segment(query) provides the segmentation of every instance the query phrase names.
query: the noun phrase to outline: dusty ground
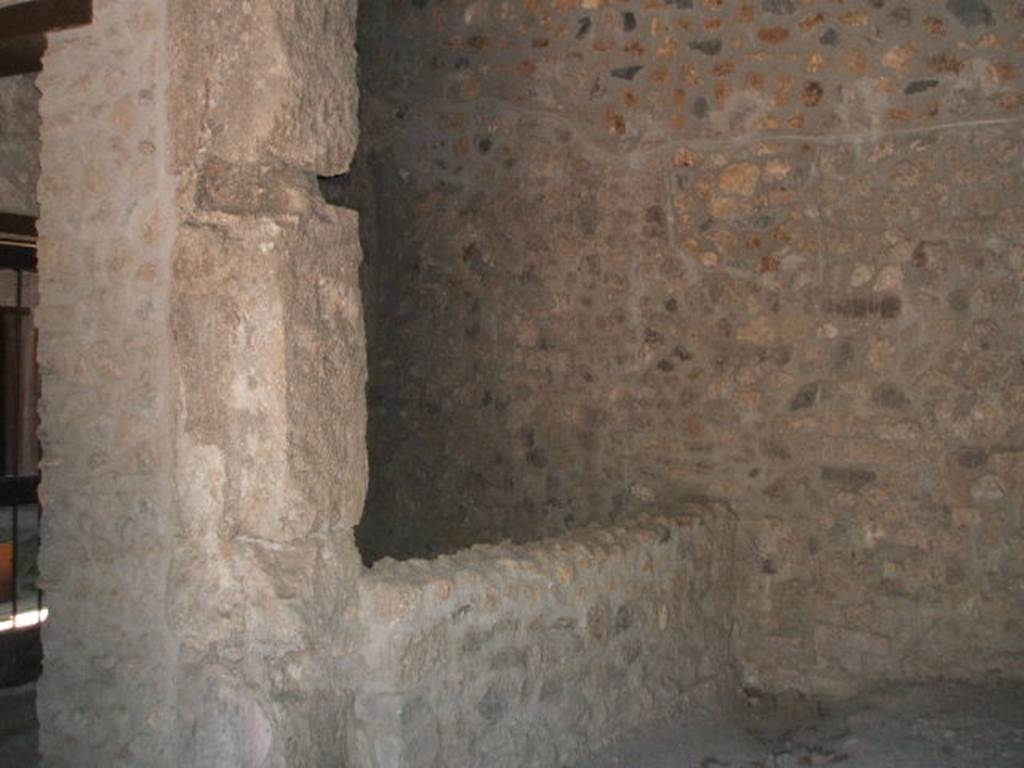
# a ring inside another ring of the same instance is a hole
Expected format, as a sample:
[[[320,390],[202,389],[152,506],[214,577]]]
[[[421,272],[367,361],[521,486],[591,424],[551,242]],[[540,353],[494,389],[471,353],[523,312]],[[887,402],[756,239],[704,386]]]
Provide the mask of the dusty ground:
[[[793,768],[838,765],[848,768],[1024,768],[1024,683],[1001,683],[981,685],[946,684],[888,687],[856,701],[832,703],[815,702],[798,696],[748,696],[736,707],[731,717],[708,713],[690,717],[684,722],[660,723],[615,744],[575,768]],[[0,768],[32,768],[38,764],[36,755],[35,686],[0,691]]]
[[[796,768],[800,766],[841,765],[845,768],[1024,768],[1024,683],[998,683],[981,685],[941,684],[886,687],[857,700],[844,702],[815,702],[799,696],[746,696],[729,717],[704,713],[681,722],[660,723],[611,746],[576,768]]]

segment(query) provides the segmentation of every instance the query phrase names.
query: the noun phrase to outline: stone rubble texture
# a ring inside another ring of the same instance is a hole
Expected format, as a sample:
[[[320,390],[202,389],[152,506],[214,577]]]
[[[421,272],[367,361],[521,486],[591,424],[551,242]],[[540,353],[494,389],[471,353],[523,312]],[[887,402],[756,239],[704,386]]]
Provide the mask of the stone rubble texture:
[[[485,766],[503,768],[562,766],[609,739],[686,704],[714,702],[726,678],[732,615],[729,584],[729,514],[690,506],[674,517],[636,519],[621,526],[577,531],[555,542],[521,546],[483,546],[433,561],[381,562],[361,581],[357,618],[360,635],[354,662],[362,672],[351,729],[352,764],[369,768],[442,768],[446,766]]]
[[[357,276],[356,215],[324,204],[314,175],[344,172],[356,145],[357,88],[354,75],[355,2],[246,3],[242,7],[177,0],[97,0],[93,25],[51,36],[43,73],[40,253],[44,539],[41,568],[52,611],[44,631],[46,664],[39,691],[41,753],[46,766],[317,766],[343,762],[345,713],[352,699],[343,669],[349,630],[342,621],[361,567],[350,532],[361,512],[366,481],[363,330]]]
[[[51,608],[38,701],[44,766],[559,766],[642,721],[739,686],[844,695],[882,679],[1024,675],[1021,460],[1024,455],[1024,369],[1021,365],[1021,61],[1024,8],[995,0],[900,3],[550,0],[364,3],[359,10],[364,100],[356,102],[356,1],[205,3],[198,0],[96,0],[93,26],[52,35],[42,76],[40,343],[45,524],[41,569]],[[359,561],[440,554],[485,541],[486,545],[429,562]],[[324,204],[316,175],[337,177],[323,187],[362,215]]]
[[[370,386],[370,497],[357,537],[366,558],[430,556],[480,542],[533,541],[592,523],[616,523],[638,514],[670,514],[685,500],[709,497],[737,514],[735,652],[742,681],[751,686],[847,695],[875,679],[1024,674],[1023,486],[1024,374],[1020,357],[1024,263],[1022,126],[1024,5],[990,1],[841,3],[810,0],[643,2],[425,2],[367,4],[359,17],[364,141],[343,197],[363,213]]]

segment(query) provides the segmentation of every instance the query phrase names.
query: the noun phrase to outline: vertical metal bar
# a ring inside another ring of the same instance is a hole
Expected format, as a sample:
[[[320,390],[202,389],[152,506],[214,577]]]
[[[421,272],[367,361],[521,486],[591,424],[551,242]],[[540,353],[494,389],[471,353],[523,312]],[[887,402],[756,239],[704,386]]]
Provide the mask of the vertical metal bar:
[[[22,476],[21,445],[22,394],[21,389],[22,367],[22,316],[23,272],[19,268],[16,272],[16,305],[15,326],[14,385],[14,408],[13,431],[14,452],[13,465],[13,475]],[[17,541],[14,548],[17,549]]]
[[[21,404],[22,346],[22,319],[20,311],[22,307],[23,279],[22,269],[17,269],[16,274],[16,300],[14,356],[14,408],[13,431],[14,454],[13,461],[13,475],[20,477],[22,468],[21,463]],[[20,542],[19,537],[19,505],[15,502],[13,509],[13,547],[12,552],[13,572],[13,601],[12,610],[14,625],[13,629],[17,628],[19,581],[18,571]]]
[[[0,311],[0,475],[7,476],[12,474],[11,467],[8,460],[9,456],[8,436],[10,429],[8,422],[9,411],[8,392],[7,388],[10,380],[8,367],[9,347],[7,313]]]
[[[18,602],[18,558],[19,546],[18,540],[19,534],[19,511],[18,506],[15,502],[13,509],[12,531],[13,535],[12,560],[12,582],[13,586],[12,595],[12,628],[17,628]]]
[[[36,583],[38,620],[41,625],[43,620],[42,615],[44,600],[44,594],[40,583],[41,575],[39,564],[43,532],[41,519],[42,513],[42,507],[38,492],[39,484],[41,478],[40,463],[41,455],[37,428],[38,420],[38,393],[39,381],[37,364],[38,356],[38,333],[34,326],[34,319],[30,309],[28,316],[31,326],[31,349],[30,364],[33,372],[32,383],[33,390],[32,394],[34,405],[33,410],[30,415],[33,426],[31,434],[33,442],[33,455],[32,468],[35,479],[35,488],[33,497],[36,507],[36,526],[37,538],[36,561]]]
[[[39,575],[38,559],[40,555],[41,551],[42,527],[41,522],[41,506],[37,495],[36,500],[36,516],[37,534],[38,540],[36,554],[37,561],[36,572]],[[37,610],[38,622],[42,624],[43,597],[43,593],[37,576],[36,586],[37,598]]]
[[[6,476],[8,472],[7,461],[7,427],[6,420],[7,410],[6,391],[5,387],[8,380],[6,367],[7,353],[7,338],[5,318],[0,314],[0,474]],[[14,544],[12,540],[12,553],[10,577],[12,588],[16,589],[16,572],[13,559]],[[12,609],[11,619],[13,628],[14,614]],[[7,599],[5,595],[4,603],[6,608]],[[12,527],[13,525],[13,510],[12,512]]]

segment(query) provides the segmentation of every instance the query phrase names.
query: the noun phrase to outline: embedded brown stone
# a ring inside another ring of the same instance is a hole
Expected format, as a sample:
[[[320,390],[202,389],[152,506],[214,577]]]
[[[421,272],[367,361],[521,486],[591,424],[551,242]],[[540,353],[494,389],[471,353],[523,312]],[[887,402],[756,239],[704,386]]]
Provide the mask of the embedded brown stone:
[[[718,184],[722,192],[747,197],[754,193],[761,175],[761,166],[751,163],[739,163],[726,168],[719,177]]]
[[[758,32],[758,37],[763,41],[770,44],[778,44],[784,42],[789,36],[789,31],[786,27],[777,26],[775,27],[761,28]]]

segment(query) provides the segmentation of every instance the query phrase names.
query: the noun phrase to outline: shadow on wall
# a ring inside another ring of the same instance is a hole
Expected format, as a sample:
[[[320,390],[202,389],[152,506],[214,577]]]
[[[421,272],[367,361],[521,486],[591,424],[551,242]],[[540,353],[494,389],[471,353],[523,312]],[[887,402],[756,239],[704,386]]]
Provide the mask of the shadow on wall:
[[[956,590],[983,583],[989,568],[941,521],[974,519],[986,504],[998,511],[995,561],[1019,535],[1010,511],[1021,495],[1012,450],[1024,410],[1012,392],[1020,372],[1011,345],[1019,325],[1020,221],[1006,201],[1020,196],[1021,61],[1011,39],[1024,25],[1019,9],[971,0],[927,7],[886,2],[845,9],[764,0],[739,6],[691,3],[540,10],[530,4],[511,4],[501,13],[481,3],[364,4],[360,16],[362,142],[350,178],[328,182],[330,195],[360,210],[370,377],[370,495],[358,536],[365,558],[432,556],[481,542],[534,540],[647,512],[668,514],[693,496],[728,500],[749,521],[753,548],[778,586],[844,563],[835,583],[868,579],[879,589],[925,596],[934,579],[925,553],[943,551]],[[847,611],[869,612],[859,598]]]

